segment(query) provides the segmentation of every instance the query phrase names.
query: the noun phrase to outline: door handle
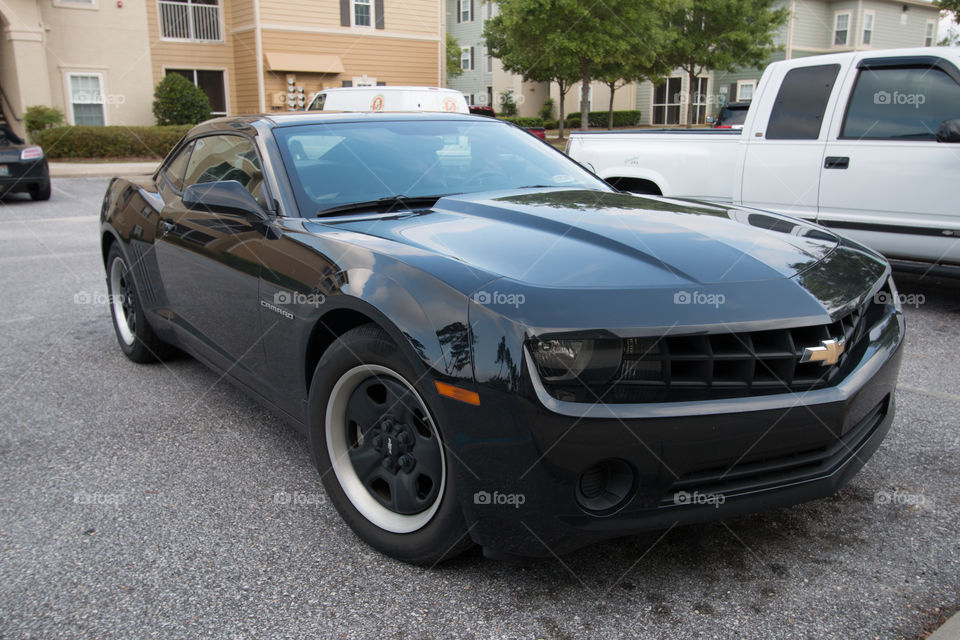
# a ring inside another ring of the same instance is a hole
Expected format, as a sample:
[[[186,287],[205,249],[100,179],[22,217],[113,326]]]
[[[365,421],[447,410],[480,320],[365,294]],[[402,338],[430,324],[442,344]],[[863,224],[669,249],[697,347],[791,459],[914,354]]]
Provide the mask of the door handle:
[[[849,157],[829,156],[825,158],[824,169],[848,169],[850,161]]]

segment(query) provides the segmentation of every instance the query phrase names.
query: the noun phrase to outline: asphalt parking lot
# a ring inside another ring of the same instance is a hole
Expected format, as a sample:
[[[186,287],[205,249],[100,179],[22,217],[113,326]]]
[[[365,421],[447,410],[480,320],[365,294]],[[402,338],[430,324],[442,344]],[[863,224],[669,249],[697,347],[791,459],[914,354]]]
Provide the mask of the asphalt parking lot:
[[[384,558],[358,541],[326,500],[302,437],[203,366],[186,356],[163,365],[136,366],[121,354],[111,328],[96,221],[107,179],[59,179],[47,204],[12,195],[0,207],[0,638],[300,638],[918,638],[960,602],[960,280],[900,275],[897,280],[907,305],[908,333],[895,426],[878,452],[852,484],[830,499],[707,525],[674,528],[597,545],[568,556],[520,565],[489,561],[475,552],[429,571]]]

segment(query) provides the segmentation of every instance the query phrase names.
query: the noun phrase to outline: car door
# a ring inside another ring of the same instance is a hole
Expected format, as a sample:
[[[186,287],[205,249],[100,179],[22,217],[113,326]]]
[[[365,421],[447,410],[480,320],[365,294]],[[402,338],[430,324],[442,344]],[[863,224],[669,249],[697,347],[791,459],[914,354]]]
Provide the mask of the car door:
[[[844,94],[850,96],[842,121],[835,123],[827,144],[821,178],[818,221],[856,239],[890,257],[960,263],[960,220],[956,208],[954,180],[960,175],[960,145],[937,142],[936,134],[943,121],[960,117],[960,73],[952,63],[936,56],[864,58]]]
[[[254,213],[227,213],[187,207],[183,202],[181,189],[173,188],[166,197],[159,221],[160,230],[156,247],[158,267],[169,302],[169,319],[179,336],[216,364],[242,380],[253,382],[264,364],[259,318],[259,288],[260,262],[256,254],[268,228],[263,217]],[[196,138],[181,188],[222,180],[238,180],[262,203],[267,202],[260,159],[252,140],[242,135],[224,134]]]
[[[836,99],[833,94],[841,68],[839,64],[813,64],[788,69],[781,79],[775,76],[767,80],[766,85],[776,87],[779,79],[779,88],[775,96],[766,89],[750,108],[759,114],[771,113],[767,121],[755,117],[744,134],[741,191],[741,203],[748,206],[771,210],[813,220],[817,214],[820,167],[826,142],[825,119]]]

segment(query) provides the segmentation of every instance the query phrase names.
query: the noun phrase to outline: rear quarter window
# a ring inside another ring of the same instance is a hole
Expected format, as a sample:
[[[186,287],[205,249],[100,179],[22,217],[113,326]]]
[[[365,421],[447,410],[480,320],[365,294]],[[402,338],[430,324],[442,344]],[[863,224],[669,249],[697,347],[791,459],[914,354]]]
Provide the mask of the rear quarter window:
[[[785,76],[775,101],[768,124],[766,134],[766,139],[791,140],[815,140],[819,138],[824,119],[826,107],[840,69],[839,64],[795,68],[789,71]]]

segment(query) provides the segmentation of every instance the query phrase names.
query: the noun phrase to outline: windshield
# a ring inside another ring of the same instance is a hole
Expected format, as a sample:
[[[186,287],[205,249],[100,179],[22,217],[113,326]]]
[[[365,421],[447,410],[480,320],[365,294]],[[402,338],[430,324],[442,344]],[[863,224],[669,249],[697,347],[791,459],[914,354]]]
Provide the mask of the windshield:
[[[522,130],[494,121],[436,120],[354,122],[292,126],[274,130],[302,215],[309,216],[334,206],[400,196],[411,198],[533,187],[585,188],[609,191],[609,187],[568,158]]]

